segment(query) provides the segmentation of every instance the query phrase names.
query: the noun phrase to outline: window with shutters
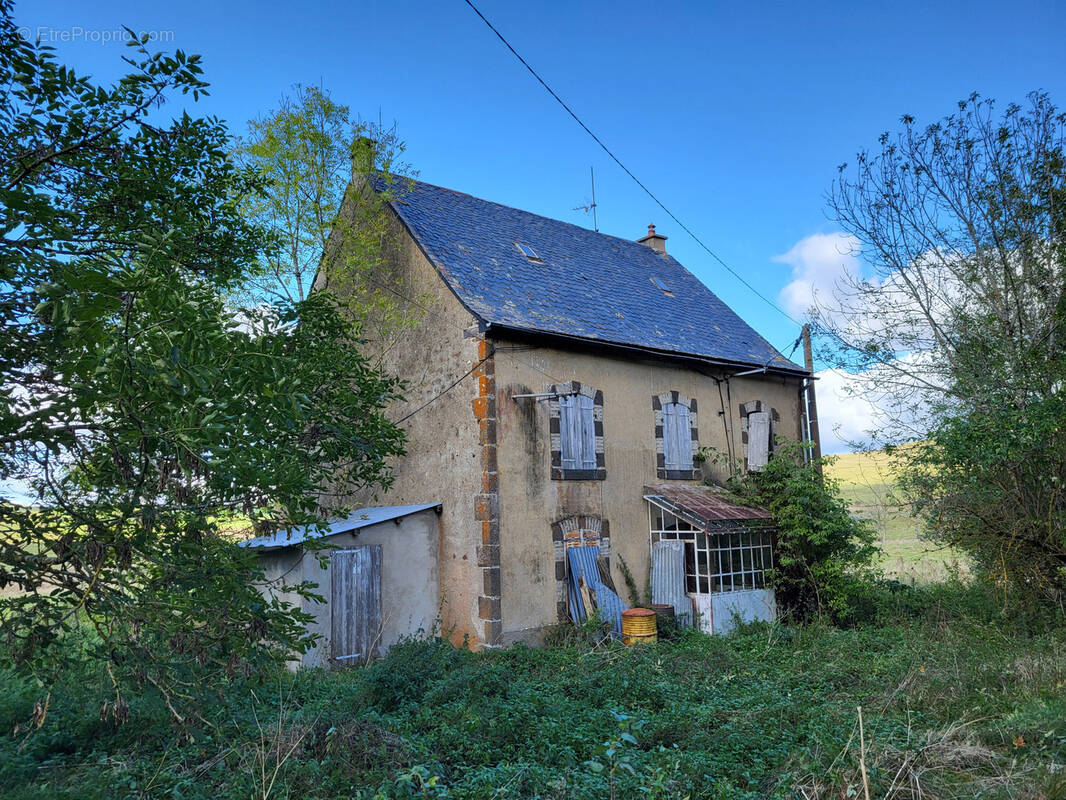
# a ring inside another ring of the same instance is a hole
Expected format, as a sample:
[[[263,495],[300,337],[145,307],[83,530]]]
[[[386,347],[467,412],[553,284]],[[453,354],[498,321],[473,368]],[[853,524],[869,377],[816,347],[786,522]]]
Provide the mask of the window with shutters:
[[[655,425],[657,468],[657,478],[664,479],[692,480],[701,478],[701,473],[694,463],[694,457],[698,449],[697,404],[695,398],[689,398],[676,390],[653,396],[652,403]]]
[[[689,408],[681,403],[668,403],[663,406],[664,430],[664,451],[666,470],[692,470],[692,457],[689,415]]]
[[[548,391],[555,395],[549,402],[549,421],[551,440],[551,478],[559,480],[601,480],[606,477],[603,438],[603,397],[602,392],[575,381],[548,387]]]
[[[757,472],[766,466],[774,451],[776,426],[780,419],[777,411],[761,401],[757,400],[740,404],[741,428],[745,459],[745,469]]]

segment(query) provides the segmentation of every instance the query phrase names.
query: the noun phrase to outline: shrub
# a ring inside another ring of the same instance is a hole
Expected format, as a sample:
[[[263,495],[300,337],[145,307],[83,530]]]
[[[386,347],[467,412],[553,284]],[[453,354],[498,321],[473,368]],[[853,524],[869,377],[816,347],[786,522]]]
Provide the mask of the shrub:
[[[1003,392],[983,394],[979,403],[961,404],[943,413],[927,441],[900,451],[902,487],[927,523],[930,539],[967,553],[976,573],[998,589],[1004,603],[1033,610],[1040,606],[1062,608],[1066,595],[1066,434],[1066,398],[1056,393],[1046,397],[1020,396]]]
[[[384,711],[394,711],[406,705],[420,703],[427,691],[444,674],[460,667],[470,655],[469,651],[459,650],[447,640],[436,638],[425,640],[408,639],[391,646],[387,657],[370,665],[366,671],[366,681],[371,701]]]
[[[782,441],[775,455],[762,470],[748,472],[730,481],[730,487],[741,499],[767,509],[773,516],[777,531],[775,568],[768,575],[775,592],[778,605],[787,614],[802,622],[822,613],[838,624],[848,624],[873,613],[874,607],[870,586],[874,576],[872,565],[879,552],[875,544],[875,533],[868,523],[852,516],[836,482],[822,475],[822,467],[831,461],[830,457],[805,462],[803,445]]]

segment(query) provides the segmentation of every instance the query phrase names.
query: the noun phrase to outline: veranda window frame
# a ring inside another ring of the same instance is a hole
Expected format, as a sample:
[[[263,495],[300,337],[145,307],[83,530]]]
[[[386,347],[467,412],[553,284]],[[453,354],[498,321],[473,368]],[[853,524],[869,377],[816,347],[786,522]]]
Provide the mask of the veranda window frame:
[[[765,572],[773,567],[773,531],[770,525],[731,521],[705,525],[661,505],[647,496],[649,521],[649,552],[657,541],[681,540],[685,542],[686,592],[698,594],[715,594],[766,589]],[[668,528],[668,518],[673,521],[674,528]],[[656,526],[657,516],[660,524]]]

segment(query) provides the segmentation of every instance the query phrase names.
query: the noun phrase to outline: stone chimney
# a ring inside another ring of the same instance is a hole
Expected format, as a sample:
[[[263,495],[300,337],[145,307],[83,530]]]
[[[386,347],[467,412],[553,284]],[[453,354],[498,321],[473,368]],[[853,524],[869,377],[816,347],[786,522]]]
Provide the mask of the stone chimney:
[[[648,234],[636,241],[655,250],[659,253],[665,255],[666,251],[665,242],[667,237],[656,233],[654,224],[649,224]]]
[[[357,138],[352,147],[352,183],[361,188],[366,182],[368,176],[374,172],[376,166],[377,148],[377,143],[373,138],[362,136]]]

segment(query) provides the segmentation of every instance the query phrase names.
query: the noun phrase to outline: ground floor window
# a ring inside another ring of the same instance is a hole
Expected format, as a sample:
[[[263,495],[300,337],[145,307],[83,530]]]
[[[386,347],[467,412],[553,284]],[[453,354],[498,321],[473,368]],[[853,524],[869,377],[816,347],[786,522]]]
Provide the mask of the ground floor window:
[[[653,503],[649,503],[651,543],[666,540],[682,540],[685,544],[685,564],[687,591],[694,594],[701,594],[759,589],[765,588],[765,571],[773,566],[771,529],[732,521],[725,521],[702,527]]]
[[[567,599],[567,577],[568,571],[566,551],[572,547],[598,546],[602,557],[609,561],[610,553],[610,529],[608,520],[592,515],[575,515],[555,521],[551,527],[555,562],[556,596],[558,617],[561,622],[569,618]]]

